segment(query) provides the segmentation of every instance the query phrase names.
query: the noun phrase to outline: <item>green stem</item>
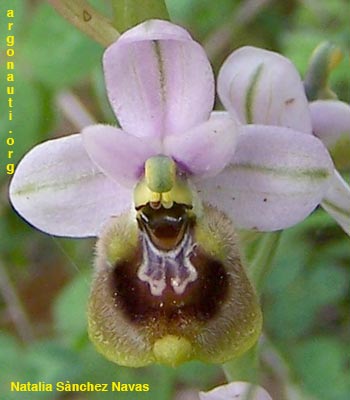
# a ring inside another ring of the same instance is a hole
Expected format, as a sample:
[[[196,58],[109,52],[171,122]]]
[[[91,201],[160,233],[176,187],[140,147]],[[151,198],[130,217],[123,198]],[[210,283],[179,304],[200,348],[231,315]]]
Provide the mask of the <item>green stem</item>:
[[[269,233],[259,234],[245,232],[241,232],[240,237],[242,246],[248,248],[249,246],[250,253],[246,250],[246,262],[249,266],[248,271],[249,276],[259,295],[262,289],[263,283],[266,277],[271,270],[273,259],[276,253],[281,235],[282,231]],[[259,369],[258,342],[250,350],[243,354],[240,358],[231,360],[230,362],[224,364],[223,368],[228,381],[245,381],[253,383],[259,383]]]
[[[258,356],[258,344],[254,346],[240,357],[232,360],[228,362],[223,365],[223,369],[228,382],[239,381],[246,381],[252,383],[258,383],[259,379],[258,374],[258,365],[259,361]]]
[[[99,13],[84,0],[48,0],[49,3],[68,21],[97,42],[101,44],[102,46],[107,47],[119,38],[119,33],[112,25],[110,21]]]
[[[114,18],[114,24],[118,30],[122,32],[148,19],[158,19],[169,20],[169,14],[164,0],[111,0],[114,10],[115,17]]]
[[[260,238],[256,252],[249,266],[249,274],[252,281],[258,293],[260,293],[265,279],[272,267],[274,257],[276,253],[281,236],[281,231],[276,232],[266,233]]]

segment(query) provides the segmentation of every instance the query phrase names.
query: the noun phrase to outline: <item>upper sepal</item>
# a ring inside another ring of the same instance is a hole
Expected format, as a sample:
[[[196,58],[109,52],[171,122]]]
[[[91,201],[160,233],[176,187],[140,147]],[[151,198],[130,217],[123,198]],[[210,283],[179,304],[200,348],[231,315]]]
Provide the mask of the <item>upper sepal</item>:
[[[214,80],[211,67],[203,48],[189,36],[185,30],[169,22],[156,20],[147,21],[128,31],[106,50],[103,61],[107,91],[110,102],[123,129],[128,133],[139,136],[149,136],[161,138],[169,134],[180,133],[208,119],[214,103]]]

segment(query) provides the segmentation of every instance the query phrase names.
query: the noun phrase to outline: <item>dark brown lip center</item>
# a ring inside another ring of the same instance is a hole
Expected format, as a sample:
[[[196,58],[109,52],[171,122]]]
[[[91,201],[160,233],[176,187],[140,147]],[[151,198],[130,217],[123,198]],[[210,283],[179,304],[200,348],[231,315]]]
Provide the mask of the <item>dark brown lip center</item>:
[[[130,259],[117,263],[110,276],[110,287],[117,308],[121,309],[127,319],[135,324],[144,326],[156,324],[160,333],[185,334],[189,326],[194,324],[203,323],[217,315],[222,304],[228,296],[229,286],[229,277],[223,263],[209,255],[199,244],[195,243],[194,232],[195,220],[188,217],[187,211],[181,206],[168,210],[154,210],[147,208],[138,218],[140,229],[144,235],[148,235],[155,247],[153,251],[157,254],[146,254],[141,234],[137,250]],[[152,292],[149,282],[140,279],[139,271],[145,257],[150,261],[148,268],[155,271],[154,276],[156,280],[157,272],[164,274],[164,288],[156,296]],[[178,273],[186,269],[189,262],[196,272],[196,278],[192,281],[188,281],[181,292],[174,291],[174,270]],[[183,250],[180,246],[185,246],[187,239],[183,241],[183,237],[190,237],[190,247]],[[167,250],[172,251],[170,259]],[[178,251],[179,256],[173,256]]]
[[[191,257],[191,261],[197,271],[198,277],[194,282],[190,282],[182,294],[177,294],[170,285],[171,275],[169,270],[166,274],[166,286],[161,295],[157,296],[152,295],[149,284],[139,279],[137,273],[140,262],[140,254],[136,255],[133,260],[125,261],[116,265],[110,278],[111,290],[114,297],[116,306],[121,309],[127,318],[131,321],[142,325],[155,322],[164,327],[168,327],[172,333],[177,333],[181,326],[187,325],[194,321],[200,322],[210,319],[216,315],[227,295],[229,283],[228,276],[222,263],[209,257],[202,250],[197,249]]]

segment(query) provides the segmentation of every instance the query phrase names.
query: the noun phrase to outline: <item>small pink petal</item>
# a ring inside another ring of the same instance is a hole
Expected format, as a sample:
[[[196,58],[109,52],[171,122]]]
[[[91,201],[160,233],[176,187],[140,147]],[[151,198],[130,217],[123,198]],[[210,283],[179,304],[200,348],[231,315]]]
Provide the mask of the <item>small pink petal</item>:
[[[333,217],[348,235],[350,236],[350,187],[348,183],[344,180],[337,171],[332,180],[331,185],[324,198],[321,204],[324,209]]]
[[[133,187],[138,179],[144,174],[144,164],[147,159],[152,156],[160,153],[160,143],[152,138],[140,138],[126,133],[120,129],[111,126],[103,125],[94,125],[86,128],[82,131],[83,143],[86,151],[92,160],[107,176],[128,187]]]
[[[163,21],[154,20],[146,22],[125,33],[121,38],[107,49],[104,55],[104,67],[107,90],[110,102],[123,129],[132,135],[162,138],[168,134],[180,133],[208,119],[214,100],[214,79],[211,67],[203,48],[186,34],[183,29]]]
[[[225,170],[215,177],[197,183],[197,188],[203,201],[210,203],[226,213],[238,227],[263,231],[270,231],[282,229],[294,225],[308,216],[320,202],[328,189],[334,169],[331,159],[328,152],[321,141],[311,135],[307,135],[286,128],[257,125],[250,125],[242,128],[244,133],[239,136],[237,148],[232,163]]]
[[[237,113],[241,123],[283,126],[288,127],[301,132],[308,133],[312,132],[308,105],[301,79],[293,64],[286,58],[274,52],[247,46],[234,51],[222,65],[218,78],[218,92],[221,100],[226,109],[232,113]]]
[[[350,106],[343,102],[336,100],[318,100],[310,103],[310,110],[311,114],[313,131],[316,136],[320,138],[327,147],[330,147],[335,144],[342,134],[347,133],[350,138]]]
[[[166,154],[172,156],[175,161],[187,171],[195,175],[206,176],[210,176],[217,175],[231,160],[235,150],[239,131],[239,125],[237,121],[226,113],[214,112],[208,121],[201,124],[181,135],[173,135],[165,138],[164,145]]]
[[[259,386],[246,382],[233,382],[228,384],[220,386],[206,393],[202,392],[199,393],[200,400],[263,400],[272,400],[272,397],[268,394],[266,390]]]
[[[22,217],[35,227],[50,234],[60,236],[81,237],[96,236],[102,227],[111,216],[118,215],[130,208],[132,203],[132,193],[104,176],[91,162],[83,147],[80,134],[44,142],[28,152],[18,165],[10,185],[10,199],[14,207]]]

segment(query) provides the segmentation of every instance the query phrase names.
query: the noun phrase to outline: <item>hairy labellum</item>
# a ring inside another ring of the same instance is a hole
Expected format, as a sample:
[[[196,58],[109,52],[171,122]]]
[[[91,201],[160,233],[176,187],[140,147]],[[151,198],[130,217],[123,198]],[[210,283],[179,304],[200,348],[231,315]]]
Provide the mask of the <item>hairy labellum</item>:
[[[91,293],[89,309],[89,335],[97,347],[105,356],[118,364],[137,367],[157,362],[173,365],[192,359],[221,363],[239,355],[252,346],[259,336],[261,325],[261,314],[255,294],[242,266],[237,246],[237,237],[229,220],[215,209],[206,206],[202,217],[198,218],[189,206],[175,203],[170,209],[162,208],[155,210],[149,205],[139,208],[136,220],[128,215],[113,220],[102,236],[97,246],[96,273]]]

